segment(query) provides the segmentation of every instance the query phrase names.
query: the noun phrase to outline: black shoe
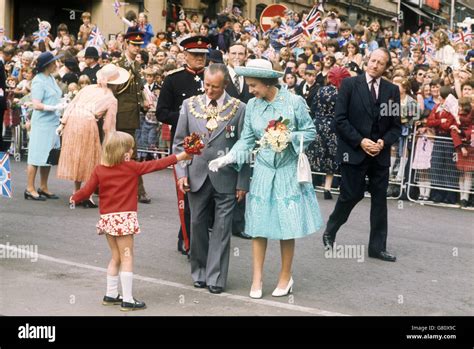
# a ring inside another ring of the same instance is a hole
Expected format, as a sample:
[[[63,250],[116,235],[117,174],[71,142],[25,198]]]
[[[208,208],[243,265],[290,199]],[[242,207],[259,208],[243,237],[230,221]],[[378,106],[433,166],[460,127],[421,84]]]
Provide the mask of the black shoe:
[[[370,252],[369,250],[368,256],[372,258],[375,258],[380,259],[384,261],[395,262],[397,257],[385,251],[377,252]]]
[[[87,200],[86,200],[82,202],[82,206],[85,208],[96,208],[99,206],[93,202],[93,201],[89,199]]]
[[[213,294],[219,294],[223,292],[223,287],[215,286],[208,286],[209,292]]]
[[[237,233],[233,233],[233,236],[238,237],[244,239],[251,239],[253,238],[249,235],[243,232],[239,232]]]
[[[29,191],[25,190],[24,194],[24,198],[25,200],[32,199],[34,201],[46,201],[46,198],[42,196],[39,195],[37,196],[32,195]]]
[[[134,299],[134,301],[133,303],[127,302],[122,302],[121,305],[121,311],[130,311],[141,310],[146,309],[146,305],[144,302],[140,301],[138,301]]]
[[[114,305],[121,305],[121,304],[123,301],[122,297],[119,293],[118,296],[114,298],[112,297],[104,296],[102,304],[105,306]]]
[[[326,251],[332,249],[334,244],[334,237],[331,236],[330,233],[326,232],[324,232],[322,238],[324,246],[324,247]]]
[[[151,202],[151,197],[150,199],[146,193],[143,194],[139,195],[138,201],[141,203],[148,204],[152,203]]]
[[[193,282],[195,283],[193,284],[195,288],[206,288],[207,286],[205,282],[201,281],[195,281],[197,282]]]
[[[45,192],[41,189],[38,189],[37,191],[40,196],[43,196],[49,199],[59,199],[59,197],[54,194],[49,194]]]
[[[463,199],[463,200],[460,201],[460,204],[461,208],[465,208],[468,207],[468,201]]]
[[[328,190],[324,190],[324,200],[332,200],[333,198],[331,192]]]

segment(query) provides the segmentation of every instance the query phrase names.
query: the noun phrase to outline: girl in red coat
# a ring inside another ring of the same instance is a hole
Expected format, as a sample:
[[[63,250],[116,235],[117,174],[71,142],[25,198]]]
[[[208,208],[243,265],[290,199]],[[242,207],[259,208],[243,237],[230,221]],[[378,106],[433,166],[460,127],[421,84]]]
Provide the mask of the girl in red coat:
[[[130,161],[133,153],[134,143],[133,137],[123,132],[113,132],[106,140],[103,146],[101,164],[96,166],[87,184],[70,198],[71,204],[78,203],[89,198],[96,189],[100,186],[99,199],[100,220],[97,225],[97,234],[105,234],[112,254],[107,271],[107,292],[103,299],[103,305],[110,305],[121,304],[121,311],[146,309],[145,302],[135,300],[132,295],[133,269],[133,243],[134,235],[140,233],[137,217],[138,187],[138,177],[144,174],[164,169],[182,160],[189,160],[193,157],[184,152],[177,155],[171,155],[162,159],[143,162]],[[123,295],[123,299],[118,292],[119,269]]]
[[[458,200],[455,192],[443,189],[457,189],[458,183],[459,172],[456,168],[455,160],[453,155],[454,151],[454,146],[451,139],[451,127],[457,125],[455,117],[448,111],[445,105],[446,99],[451,92],[451,88],[447,86],[443,86],[440,90],[440,94],[442,101],[433,108],[427,120],[426,126],[434,128],[436,135],[432,153],[430,174],[431,180],[431,185],[439,188],[431,190],[431,199],[435,202],[442,202],[447,204],[456,205]]]
[[[456,151],[456,168],[462,172],[459,178],[461,208],[467,209],[468,205],[469,193],[472,187],[472,175],[474,171],[474,131],[473,120],[474,114],[471,108],[471,98],[464,97],[459,99],[459,117],[460,127],[452,127],[451,134]]]

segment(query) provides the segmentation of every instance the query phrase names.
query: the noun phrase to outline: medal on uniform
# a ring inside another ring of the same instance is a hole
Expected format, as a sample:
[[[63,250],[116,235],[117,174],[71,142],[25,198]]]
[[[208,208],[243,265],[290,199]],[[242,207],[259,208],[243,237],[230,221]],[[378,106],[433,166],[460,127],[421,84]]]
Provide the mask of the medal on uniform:
[[[234,134],[235,128],[235,126],[226,126],[226,138],[231,138],[235,137],[235,132]]]
[[[197,82],[201,81],[200,77],[197,75],[195,75],[194,80]]]

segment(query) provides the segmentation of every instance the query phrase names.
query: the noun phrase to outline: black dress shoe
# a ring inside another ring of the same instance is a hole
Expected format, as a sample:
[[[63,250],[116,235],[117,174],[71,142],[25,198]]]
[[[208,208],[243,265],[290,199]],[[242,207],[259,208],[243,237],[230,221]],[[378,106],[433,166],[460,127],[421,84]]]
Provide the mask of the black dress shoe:
[[[141,310],[146,309],[146,305],[144,302],[134,299],[133,302],[123,302],[122,300],[121,307],[120,311],[130,311]]]
[[[324,190],[324,200],[332,200],[333,198],[331,192],[328,190]]]
[[[380,259],[384,261],[395,262],[397,257],[385,251],[377,252],[371,252],[369,251],[368,255],[370,256],[368,257]]]
[[[150,199],[146,193],[144,194],[139,195],[138,201],[141,203],[148,204],[152,203],[151,202],[151,197]]]
[[[122,297],[119,293],[118,296],[114,298],[113,297],[105,296],[104,296],[102,304],[106,306],[111,305],[121,305],[121,304],[123,301]]]
[[[244,239],[251,239],[253,238],[249,235],[243,232],[239,232],[237,233],[233,233],[233,236],[238,237]]]
[[[24,195],[24,199],[26,200],[30,199],[34,201],[46,201],[46,198],[42,196],[38,195],[39,196],[35,196],[29,192],[30,191],[25,190]]]
[[[209,292],[213,294],[219,294],[223,292],[223,287],[215,286],[208,286]]]
[[[201,281],[198,281],[194,282],[194,287],[197,288],[206,288],[207,286],[205,282]]]
[[[324,232],[322,238],[325,250],[329,250],[333,248],[334,242],[334,237],[331,236],[330,233],[326,232]]]
[[[52,194],[49,194],[45,192],[41,189],[38,189],[37,191],[40,196],[43,196],[49,199],[58,199],[60,198],[56,195],[51,193]]]

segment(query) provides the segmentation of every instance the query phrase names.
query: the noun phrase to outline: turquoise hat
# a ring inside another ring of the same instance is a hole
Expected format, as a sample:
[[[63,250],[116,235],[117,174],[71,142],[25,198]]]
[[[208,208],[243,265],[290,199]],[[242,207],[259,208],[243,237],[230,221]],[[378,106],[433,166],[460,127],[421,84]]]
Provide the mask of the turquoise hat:
[[[263,78],[279,78],[283,76],[285,72],[277,71],[272,69],[273,67],[271,62],[267,60],[263,59],[254,59],[248,61],[245,67],[234,67],[236,74],[246,77]]]

